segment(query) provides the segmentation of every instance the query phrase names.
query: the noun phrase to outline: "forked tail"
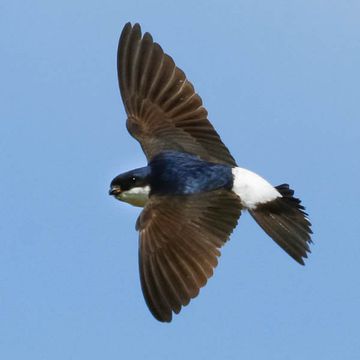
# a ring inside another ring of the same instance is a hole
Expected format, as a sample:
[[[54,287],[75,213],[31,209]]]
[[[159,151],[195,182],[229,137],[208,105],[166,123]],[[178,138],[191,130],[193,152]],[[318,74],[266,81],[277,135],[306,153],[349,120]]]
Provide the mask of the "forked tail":
[[[294,191],[290,189],[288,184],[283,184],[275,187],[282,196],[265,203],[259,204],[254,208],[249,211],[253,218],[272,239],[293,258],[304,266],[303,258],[307,258],[307,253],[310,252],[309,244],[312,243],[310,234],[312,234],[311,225],[307,217],[307,214],[299,199],[293,197]]]

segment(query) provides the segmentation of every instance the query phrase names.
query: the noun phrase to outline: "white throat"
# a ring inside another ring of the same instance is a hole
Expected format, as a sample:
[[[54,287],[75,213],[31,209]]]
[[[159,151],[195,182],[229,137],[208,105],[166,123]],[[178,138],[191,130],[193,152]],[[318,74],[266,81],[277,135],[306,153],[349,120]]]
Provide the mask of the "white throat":
[[[135,187],[129,190],[121,192],[117,197],[118,200],[126,202],[134,206],[140,207],[144,207],[146,204],[148,200],[150,191],[150,186],[147,186],[143,187]]]

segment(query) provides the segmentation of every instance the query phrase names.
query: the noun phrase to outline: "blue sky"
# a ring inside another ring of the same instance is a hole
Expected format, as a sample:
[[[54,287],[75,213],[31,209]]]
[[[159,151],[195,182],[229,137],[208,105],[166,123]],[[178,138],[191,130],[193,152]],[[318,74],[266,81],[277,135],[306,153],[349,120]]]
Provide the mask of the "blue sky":
[[[360,312],[359,169],[360,115],[359,94],[360,72],[360,3],[356,1],[184,1],[110,1],[3,1],[0,6],[0,99],[0,359],[8,359],[205,359],[357,359],[360,355],[359,328]],[[107,195],[110,180],[119,173],[146,164],[139,145],[126,132],[124,111],[118,91],[115,60],[118,35],[127,21],[138,21],[175,60],[195,86],[209,112],[209,117],[240,165],[261,174],[274,184],[289,182],[306,206],[313,223],[314,235],[313,251],[305,267],[299,266],[269,239],[246,213],[242,216],[238,227],[225,247],[215,275],[197,298],[167,325],[154,320],[145,305],[138,280],[137,237],[134,226],[139,210],[115,201]]]

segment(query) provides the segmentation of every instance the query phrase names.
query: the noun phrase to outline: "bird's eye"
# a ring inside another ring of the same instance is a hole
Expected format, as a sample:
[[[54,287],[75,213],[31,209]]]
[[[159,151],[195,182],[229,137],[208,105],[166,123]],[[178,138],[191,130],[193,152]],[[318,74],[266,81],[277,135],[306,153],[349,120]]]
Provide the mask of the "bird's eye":
[[[136,177],[132,177],[131,179],[133,183],[134,182],[136,181]]]

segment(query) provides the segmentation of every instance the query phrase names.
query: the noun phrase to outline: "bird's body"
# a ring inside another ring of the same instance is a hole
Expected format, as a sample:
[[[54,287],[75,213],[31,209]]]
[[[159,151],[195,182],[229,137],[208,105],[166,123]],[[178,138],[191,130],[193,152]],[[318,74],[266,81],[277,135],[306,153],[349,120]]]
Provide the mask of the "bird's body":
[[[120,90],[128,117],[127,129],[140,143],[148,159],[148,165],[119,175],[111,181],[110,194],[120,200],[144,208],[135,225],[140,234],[139,257],[140,275],[143,293],[148,306],[154,316],[161,321],[171,321],[173,312],[177,313],[195,297],[213,273],[219,254],[219,248],[224,244],[235,227],[242,211],[247,210],[270,237],[299,263],[304,264],[303,259],[309,251],[311,226],[300,200],[293,197],[293,191],[285,184],[274,187],[261,176],[238,166],[207,118],[207,113],[193,87],[183,73],[147,32],[142,38],[140,26],[127,24],[121,35],[118,52],[118,69]]]
[[[150,194],[155,195],[189,195],[202,192],[209,192],[214,190],[223,189],[231,191],[238,195],[244,208],[247,209],[255,208],[256,204],[268,202],[282,195],[264,179],[258,175],[246,169],[238,167],[233,167],[223,164],[211,163],[200,159],[194,155],[186,153],[174,151],[163,151],[152,159],[148,166],[130,171],[115,178],[112,185],[124,178],[134,178],[138,181],[142,181],[142,187],[135,186],[126,191],[123,191],[119,200],[127,202],[133,205],[142,207],[145,206]]]

